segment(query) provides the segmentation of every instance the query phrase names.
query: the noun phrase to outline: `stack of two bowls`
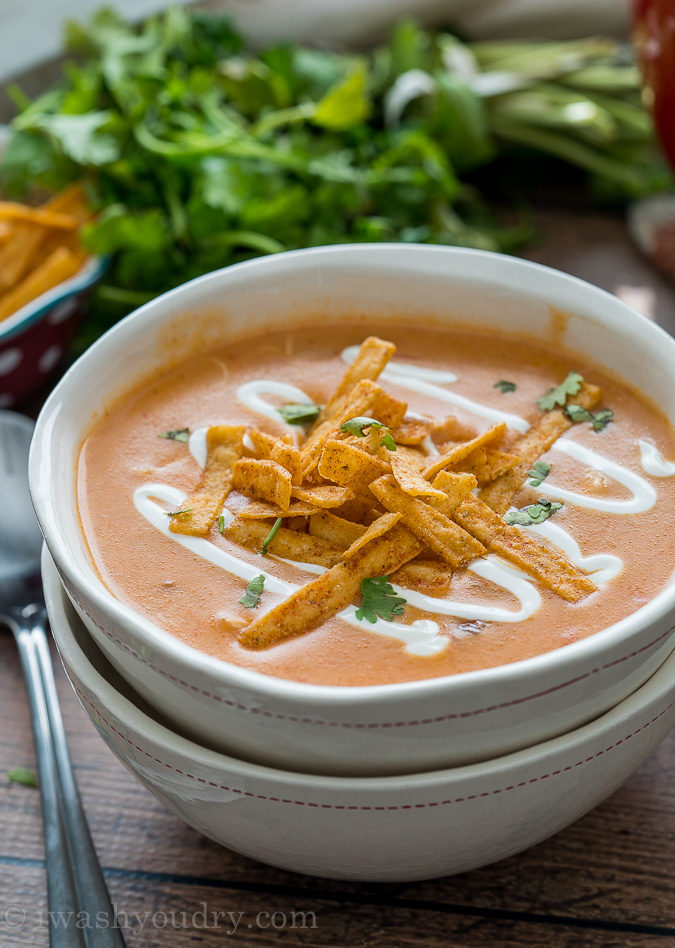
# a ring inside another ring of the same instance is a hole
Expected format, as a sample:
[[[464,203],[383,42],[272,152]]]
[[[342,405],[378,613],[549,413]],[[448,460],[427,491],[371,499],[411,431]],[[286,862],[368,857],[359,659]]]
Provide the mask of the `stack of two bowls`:
[[[218,660],[185,645],[112,595],[92,566],[80,531],[74,470],[80,445],[94,417],[120,392],[171,362],[242,334],[306,322],[310,310],[336,322],[385,312],[394,326],[423,311],[443,321],[478,320],[501,331],[524,332],[548,341],[551,333],[551,303],[568,313],[561,343],[586,354],[603,352],[617,374],[629,377],[673,419],[675,410],[672,386],[673,340],[616,300],[583,283],[531,264],[476,252],[426,247],[368,246],[303,251],[240,265],[195,281],[148,305],[114,329],[73,367],[48,402],[39,420],[31,458],[31,490],[47,546],[43,567],[51,625],[67,672],[84,708],[115,754],[160,798],[200,832],[240,852],[286,869],[340,878],[388,881],[412,880],[467,870],[511,855],[562,829],[611,794],[663,739],[675,720],[675,669],[673,623],[675,588],[665,589],[631,615],[603,631],[546,654],[504,666],[423,681],[361,687],[325,687],[279,679]]]

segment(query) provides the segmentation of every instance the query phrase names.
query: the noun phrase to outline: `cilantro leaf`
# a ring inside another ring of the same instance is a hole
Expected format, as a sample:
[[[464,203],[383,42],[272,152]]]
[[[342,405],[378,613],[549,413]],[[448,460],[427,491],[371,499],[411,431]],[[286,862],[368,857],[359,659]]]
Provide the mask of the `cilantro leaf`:
[[[555,513],[555,512],[563,507],[562,503],[549,501],[545,499],[541,499],[538,503],[527,506],[519,510],[509,511],[504,515],[504,519],[508,524],[525,526],[529,526],[542,523]]]
[[[27,768],[21,767],[15,767],[7,773],[7,782],[14,783],[29,787],[37,787],[37,778],[35,772]]]
[[[545,462],[538,460],[534,464],[531,470],[528,471],[528,475],[534,479],[529,482],[531,487],[538,487],[551,471],[551,465]]]
[[[218,515],[218,528],[220,535],[224,534],[225,528],[225,518],[223,514]]]
[[[515,383],[505,380],[500,380],[494,384],[493,388],[497,388],[503,393],[507,393],[515,391],[517,387]]]
[[[583,378],[578,372],[570,372],[562,383],[556,387],[551,388],[547,393],[537,399],[537,405],[543,411],[552,411],[556,406],[563,407],[568,396],[574,396],[579,392]]]
[[[383,437],[380,443],[380,446],[385,448],[390,451],[396,451],[396,443],[393,437],[389,431]]]
[[[344,433],[348,433],[358,437],[366,437],[365,429],[371,427],[380,428],[389,430],[388,427],[377,420],[366,416],[358,416],[343,422],[340,426],[340,430]]]
[[[313,115],[313,123],[334,131],[344,131],[367,120],[371,111],[371,103],[368,91],[368,76],[365,63],[358,63],[346,76],[331,87],[317,105]]]
[[[270,545],[274,539],[282,523],[282,518],[280,517],[276,519],[276,520],[262,544],[260,551],[260,555],[265,555]]]
[[[254,608],[258,606],[264,588],[265,576],[261,574],[249,582],[243,597],[239,600],[241,604],[248,608]]]
[[[184,509],[180,509],[176,511],[170,512],[165,512],[165,515],[171,518],[185,514],[191,512],[193,508],[188,508]]]
[[[170,430],[160,433],[159,437],[164,439],[173,440],[185,443],[188,442],[190,434],[190,429],[186,427],[186,428],[174,430]]]
[[[289,403],[277,409],[277,410],[282,417],[287,423],[295,425],[301,425],[315,421],[318,418],[323,406],[312,404]]]
[[[565,413],[573,423],[592,422],[592,427],[595,432],[602,432],[610,423],[613,419],[613,411],[610,409],[601,409],[595,412],[591,412],[581,406],[575,405],[570,405],[565,407]]]
[[[403,614],[405,602],[404,598],[397,596],[391,584],[386,576],[363,578],[360,587],[362,602],[361,606],[356,612],[356,618],[360,620],[364,619],[369,622],[375,623],[378,617],[392,622],[394,616]]]

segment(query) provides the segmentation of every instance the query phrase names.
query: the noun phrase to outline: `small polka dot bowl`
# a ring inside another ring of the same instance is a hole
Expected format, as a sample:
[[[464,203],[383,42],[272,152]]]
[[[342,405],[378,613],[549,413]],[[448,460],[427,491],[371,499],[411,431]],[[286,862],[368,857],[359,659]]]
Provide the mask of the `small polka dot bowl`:
[[[46,383],[61,362],[71,340],[89,292],[105,270],[105,262],[99,258],[90,258],[76,275],[45,293],[0,322],[0,408],[9,408],[19,403]],[[6,138],[6,130],[0,125],[0,155]]]
[[[614,793],[658,746],[675,722],[675,652],[647,682],[607,713],[584,726],[521,751],[470,765],[411,774],[379,777],[327,777],[257,765],[208,749],[177,734],[164,718],[149,709],[106,661],[67,598],[47,550],[43,555],[43,579],[52,631],[68,676],[87,715],[113,753],[156,798],[197,831],[236,852],[287,870],[318,876],[373,882],[408,882],[472,870],[516,854],[564,829]]]

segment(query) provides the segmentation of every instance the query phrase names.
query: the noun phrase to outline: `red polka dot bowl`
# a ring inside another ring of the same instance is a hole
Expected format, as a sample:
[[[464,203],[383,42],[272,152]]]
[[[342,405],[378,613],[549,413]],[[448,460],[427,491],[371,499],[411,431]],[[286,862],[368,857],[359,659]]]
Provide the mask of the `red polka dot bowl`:
[[[656,674],[624,701],[589,724],[519,752],[467,766],[403,775],[371,778],[317,776],[253,764],[208,749],[182,737],[146,706],[106,661],[68,600],[52,560],[44,551],[43,576],[51,626],[65,669],[84,709],[110,749],[155,797],[199,832],[234,851],[284,869],[317,876],[377,882],[407,882],[467,871],[509,857],[557,833],[609,797],[657,747],[675,722],[675,652]]]
[[[43,386],[53,374],[62,361],[67,350],[90,291],[105,270],[105,261],[100,258],[90,258],[76,275],[38,297],[6,319],[0,321],[0,409],[12,407]],[[0,125],[0,154],[6,139],[6,131]]]

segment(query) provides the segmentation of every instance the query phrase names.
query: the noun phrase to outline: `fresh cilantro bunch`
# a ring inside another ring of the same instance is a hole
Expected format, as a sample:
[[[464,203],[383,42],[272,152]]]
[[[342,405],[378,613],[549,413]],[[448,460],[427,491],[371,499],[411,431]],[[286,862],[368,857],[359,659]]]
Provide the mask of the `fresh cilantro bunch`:
[[[529,44],[515,57],[508,43],[464,45],[447,33],[427,33],[411,22],[399,24],[388,43],[362,55],[338,54],[283,43],[253,55],[229,20],[175,7],[135,28],[109,10],[100,10],[88,24],[70,24],[65,42],[74,59],[66,64],[61,82],[33,102],[14,89],[19,112],[0,170],[1,190],[19,196],[38,184],[54,190],[77,178],[85,178],[98,218],[83,234],[89,250],[111,258],[105,283],[97,291],[80,346],[86,345],[119,316],[161,292],[201,274],[250,257],[300,247],[356,241],[416,241],[507,250],[533,235],[529,224],[509,229],[498,227],[466,174],[496,159],[513,144],[580,164],[623,193],[642,193],[664,179],[654,162],[651,126],[637,99],[638,79],[610,41],[596,40],[565,44]],[[593,69],[602,71],[602,94],[593,99]]]

